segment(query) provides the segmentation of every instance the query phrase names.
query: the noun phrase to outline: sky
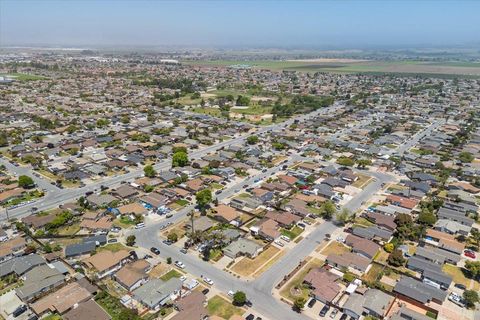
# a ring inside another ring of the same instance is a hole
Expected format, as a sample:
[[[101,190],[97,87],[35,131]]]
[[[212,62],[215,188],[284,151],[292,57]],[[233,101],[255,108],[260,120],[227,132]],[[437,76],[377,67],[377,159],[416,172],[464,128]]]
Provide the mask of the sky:
[[[41,0],[0,0],[0,46],[50,45],[95,47],[104,46],[126,46],[241,47],[293,47],[344,48],[421,46],[467,46],[480,44],[480,1],[416,0],[338,1],[219,1],[194,1],[76,0],[45,1]]]

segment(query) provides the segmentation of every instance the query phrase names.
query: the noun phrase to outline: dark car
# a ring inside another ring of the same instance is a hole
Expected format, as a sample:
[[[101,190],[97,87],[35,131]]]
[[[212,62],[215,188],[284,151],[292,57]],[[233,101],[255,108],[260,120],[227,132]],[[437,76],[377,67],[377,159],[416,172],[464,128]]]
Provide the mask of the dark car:
[[[161,254],[160,253],[160,250],[154,247],[151,247],[150,250],[151,252],[157,255]]]
[[[255,318],[256,317],[252,314],[250,314],[244,319],[249,320],[254,320]]]
[[[454,286],[457,288],[462,289],[460,290],[465,290],[467,289],[465,285],[457,283],[456,282]]]
[[[320,317],[325,317],[325,316],[328,312],[330,308],[329,306],[325,305],[321,310],[319,314]]]
[[[209,293],[209,289],[207,288],[203,290],[202,289],[202,294],[206,295],[207,294]]]
[[[173,242],[169,240],[163,240],[163,243],[167,245],[169,245],[173,244]]]
[[[217,195],[223,192],[222,191],[222,190],[218,190],[214,193],[217,194]]]
[[[316,303],[316,299],[314,298],[313,298],[309,301],[308,306],[308,308],[312,308],[315,304]]]
[[[186,248],[182,248],[180,251],[181,253],[186,254],[187,253],[187,249]]]
[[[345,320],[349,317],[345,314],[342,314],[341,318],[340,316],[340,320]]]
[[[20,306],[13,311],[13,314],[12,312],[13,317],[17,317],[22,314],[27,310],[27,306],[26,305],[22,305]]]
[[[246,300],[245,303],[246,306],[248,307],[252,307],[253,305],[253,304],[250,300]]]

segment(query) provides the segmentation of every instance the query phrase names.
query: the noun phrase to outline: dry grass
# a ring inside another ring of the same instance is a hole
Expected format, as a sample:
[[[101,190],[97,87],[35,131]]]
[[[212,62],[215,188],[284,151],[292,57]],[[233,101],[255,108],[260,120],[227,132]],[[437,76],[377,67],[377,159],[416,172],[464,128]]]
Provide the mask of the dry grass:
[[[469,289],[476,290],[474,291],[479,291],[480,289],[480,282],[467,278],[464,273],[463,273],[461,268],[448,264],[444,264],[442,268],[442,270],[453,278],[453,282],[464,285]]]
[[[233,265],[231,268],[232,271],[242,276],[248,276],[254,273],[268,261],[274,257],[274,256],[281,250],[273,246],[271,246],[262,252],[254,259],[252,259],[245,257]]]
[[[353,183],[352,186],[358,188],[362,188],[366,186],[371,181],[371,177],[366,175],[361,174],[357,174],[358,178],[358,180]]]
[[[341,243],[336,241],[332,241],[330,244],[321,251],[321,254],[327,256],[334,253],[337,254],[343,254],[351,251],[350,250],[348,247]]]
[[[167,273],[172,269],[170,266],[164,263],[161,263],[153,267],[149,273],[149,276],[152,278],[159,278],[163,275]]]
[[[280,295],[285,298],[293,302],[298,296],[294,296],[291,291],[295,287],[301,288],[302,291],[301,296],[307,299],[309,294],[310,290],[306,288],[304,288],[302,284],[305,277],[312,268],[316,268],[321,266],[325,263],[318,259],[314,259],[309,262],[280,290]]]

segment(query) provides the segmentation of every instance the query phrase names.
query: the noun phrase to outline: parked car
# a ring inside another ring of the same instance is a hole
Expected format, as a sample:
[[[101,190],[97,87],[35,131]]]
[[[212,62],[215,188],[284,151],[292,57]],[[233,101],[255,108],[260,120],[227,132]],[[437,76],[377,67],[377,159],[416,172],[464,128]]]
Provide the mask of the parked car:
[[[456,282],[454,286],[457,288],[462,289],[460,290],[465,290],[467,289],[465,285],[457,283]]]
[[[162,242],[167,245],[169,246],[169,245],[173,244],[173,242],[167,239],[168,240],[163,240]]]
[[[116,243],[119,241],[116,239],[110,239],[109,238],[108,243]]]
[[[167,214],[165,214],[167,215],[164,217],[169,218],[173,217],[173,214],[171,213]]]
[[[202,276],[202,280],[209,285],[213,285],[214,283],[210,278]]]
[[[234,291],[230,290],[229,290],[227,294],[228,296],[233,297],[235,293]]]
[[[292,241],[291,240],[288,236],[282,235],[281,234],[280,238],[285,241],[288,242]]]
[[[465,256],[473,259],[476,259],[476,255],[475,252],[474,252],[470,250],[465,250],[464,253]]]
[[[321,309],[321,310],[319,314],[320,317],[325,317],[325,316],[328,312],[330,309],[330,307],[326,305]]]
[[[306,225],[304,223],[300,222],[298,222],[297,225],[299,227],[302,229],[305,229],[306,227]]]
[[[284,247],[283,241],[282,243],[279,239],[275,239],[277,240],[274,240],[274,243],[279,246],[282,247]]]
[[[209,289],[207,288],[202,290],[202,294],[206,295],[207,294],[209,293]]]
[[[152,247],[150,249],[151,252],[157,255],[161,254],[160,253],[160,250],[158,248]]]
[[[245,303],[246,306],[248,307],[252,307],[253,305],[253,304],[250,300],[246,300]]]
[[[180,248],[180,252],[184,254],[188,253],[187,252],[187,249],[186,248],[182,248],[181,250]]]
[[[252,314],[250,314],[244,319],[249,320],[254,320],[255,318],[256,317]]]
[[[345,314],[342,314],[341,318],[340,316],[340,320],[345,320],[349,317]]]
[[[308,308],[312,308],[316,303],[316,299],[314,298],[312,298],[308,303],[308,305],[307,303]]]
[[[330,315],[330,318],[334,319],[337,313],[338,313],[338,309],[333,309]]]
[[[185,264],[182,262],[177,260],[176,262],[175,260],[175,266],[176,266],[181,269],[184,269],[185,268]]]
[[[222,193],[222,190],[219,190],[215,191],[215,194],[217,195]]]

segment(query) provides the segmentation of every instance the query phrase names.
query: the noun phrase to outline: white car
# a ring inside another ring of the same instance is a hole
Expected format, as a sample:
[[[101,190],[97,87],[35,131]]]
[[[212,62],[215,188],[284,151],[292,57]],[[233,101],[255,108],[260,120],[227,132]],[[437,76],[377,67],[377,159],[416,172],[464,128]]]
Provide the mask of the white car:
[[[287,242],[290,242],[291,240],[288,236],[282,235],[281,234],[280,239],[281,239]]]
[[[175,266],[176,266],[181,269],[184,269],[185,268],[185,264],[183,262],[179,261],[175,261]]]
[[[202,277],[203,281],[209,285],[213,285],[214,283],[210,278],[206,277]]]
[[[283,242],[278,239],[277,238],[274,242],[275,244],[281,247],[285,247],[284,246]]]
[[[343,243],[345,242],[345,239],[342,237],[340,236],[336,238],[337,241]]]
[[[186,281],[187,277],[186,279],[186,276],[182,276],[179,278],[182,282]]]
[[[235,293],[234,291],[230,290],[229,290],[227,294],[229,295],[227,296],[233,297]]]

